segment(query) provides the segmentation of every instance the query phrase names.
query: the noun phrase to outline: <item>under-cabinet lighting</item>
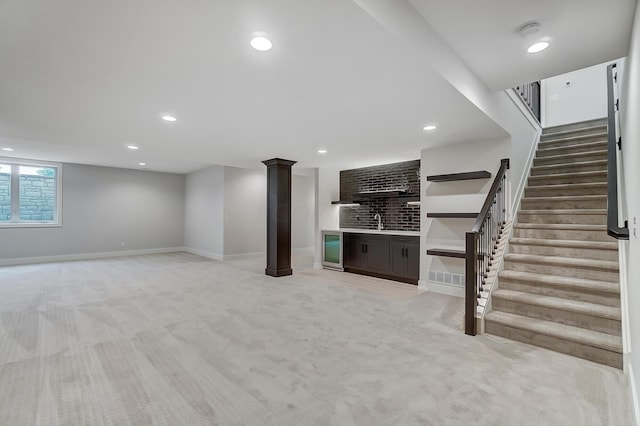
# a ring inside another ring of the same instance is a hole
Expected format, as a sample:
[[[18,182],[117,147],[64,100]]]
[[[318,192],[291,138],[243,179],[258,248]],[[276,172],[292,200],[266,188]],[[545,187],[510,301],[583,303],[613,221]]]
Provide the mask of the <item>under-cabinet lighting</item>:
[[[421,203],[421,201],[408,201],[406,204],[410,206],[419,206]]]
[[[341,207],[356,207],[361,205],[358,203],[343,203],[338,205]]]
[[[169,122],[173,122],[177,121],[176,117],[168,115],[164,115],[163,117],[162,115],[162,119]]]
[[[3,151],[12,152],[14,151],[14,149],[9,147],[3,147],[2,149]]]

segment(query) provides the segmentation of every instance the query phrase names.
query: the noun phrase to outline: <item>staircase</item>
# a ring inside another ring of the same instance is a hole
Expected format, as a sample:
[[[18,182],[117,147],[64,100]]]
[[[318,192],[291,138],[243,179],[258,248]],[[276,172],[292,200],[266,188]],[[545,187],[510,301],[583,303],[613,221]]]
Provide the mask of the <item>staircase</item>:
[[[622,368],[621,320],[617,242],[607,235],[606,222],[607,161],[606,120],[596,120],[587,122],[545,129],[541,138],[509,246],[509,253],[504,258],[504,270],[499,273],[499,288],[492,293],[492,311],[485,316],[485,332],[620,368]]]

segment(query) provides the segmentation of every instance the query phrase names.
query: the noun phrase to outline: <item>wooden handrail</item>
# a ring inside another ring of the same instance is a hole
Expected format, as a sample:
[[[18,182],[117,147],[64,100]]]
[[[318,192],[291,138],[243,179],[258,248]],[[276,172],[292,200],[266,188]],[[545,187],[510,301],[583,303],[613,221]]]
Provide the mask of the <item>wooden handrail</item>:
[[[505,174],[507,169],[509,169],[509,159],[501,159],[501,164],[492,184],[492,186],[488,193],[482,208],[472,228],[471,232],[479,232],[481,226],[484,221],[485,220],[498,189],[502,178]]]
[[[614,77],[614,70],[617,64],[612,64],[607,67],[608,116],[608,171],[607,210],[607,232],[609,236],[618,239],[629,240],[629,230],[626,221],[624,226],[619,226],[619,221],[617,175],[617,149],[622,149],[621,142],[617,137],[616,114],[619,105],[614,93],[614,80],[617,80],[617,72]]]

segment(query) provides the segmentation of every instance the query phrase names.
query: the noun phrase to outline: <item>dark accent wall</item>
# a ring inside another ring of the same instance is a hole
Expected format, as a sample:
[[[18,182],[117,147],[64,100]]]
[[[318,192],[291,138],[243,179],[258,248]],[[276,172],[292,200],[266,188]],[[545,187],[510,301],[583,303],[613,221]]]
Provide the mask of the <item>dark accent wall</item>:
[[[344,201],[355,201],[361,204],[356,207],[340,207],[340,228],[373,229],[377,228],[377,221],[373,218],[376,213],[381,214],[385,230],[420,231],[420,205],[412,206],[406,204],[407,199],[419,200],[420,194],[420,160],[410,161],[357,169],[346,170],[340,171],[340,199]],[[370,198],[357,194],[365,192],[377,192],[380,191],[405,191],[406,195],[381,198],[376,197]]]

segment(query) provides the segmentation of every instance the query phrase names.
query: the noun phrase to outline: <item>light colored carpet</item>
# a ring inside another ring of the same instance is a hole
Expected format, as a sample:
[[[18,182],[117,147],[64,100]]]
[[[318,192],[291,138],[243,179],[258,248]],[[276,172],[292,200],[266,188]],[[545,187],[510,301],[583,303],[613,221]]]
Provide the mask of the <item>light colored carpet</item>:
[[[295,275],[278,279],[264,276],[262,259],[215,262],[185,253],[0,268],[0,425],[196,425],[200,424],[285,425],[631,425],[631,415],[626,376],[616,369],[493,336],[468,337],[462,333],[462,299],[419,291],[416,287],[343,273],[294,267]]]

